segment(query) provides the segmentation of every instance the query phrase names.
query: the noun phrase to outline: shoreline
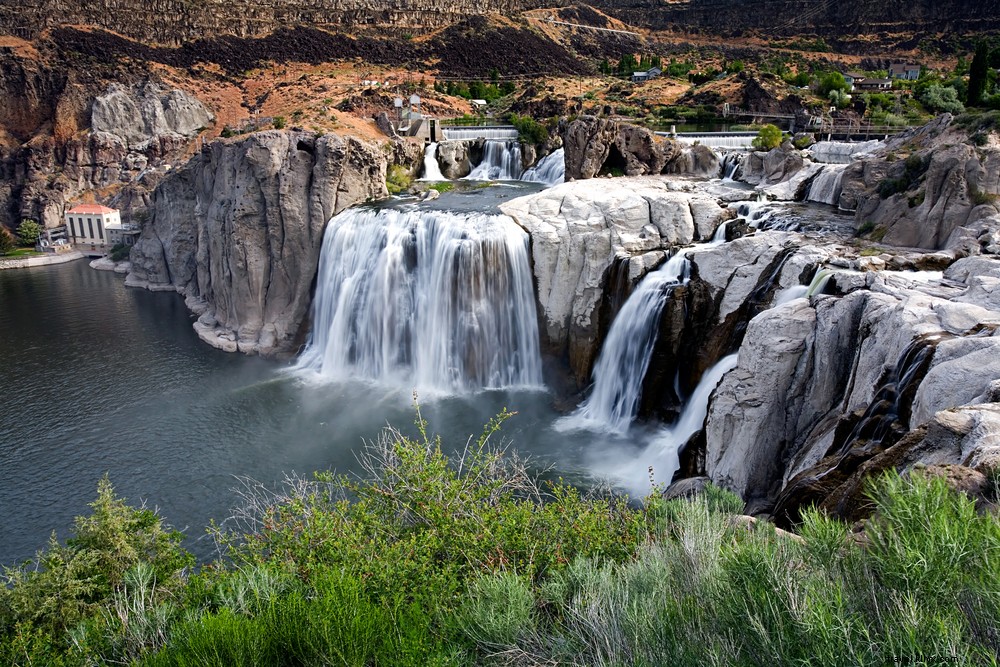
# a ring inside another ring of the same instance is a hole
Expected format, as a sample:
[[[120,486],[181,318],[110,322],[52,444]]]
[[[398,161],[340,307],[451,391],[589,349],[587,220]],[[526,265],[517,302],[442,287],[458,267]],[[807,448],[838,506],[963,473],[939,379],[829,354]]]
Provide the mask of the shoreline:
[[[85,258],[84,253],[77,251],[58,255],[38,256],[8,259],[0,258],[0,270],[28,268],[61,264]]]

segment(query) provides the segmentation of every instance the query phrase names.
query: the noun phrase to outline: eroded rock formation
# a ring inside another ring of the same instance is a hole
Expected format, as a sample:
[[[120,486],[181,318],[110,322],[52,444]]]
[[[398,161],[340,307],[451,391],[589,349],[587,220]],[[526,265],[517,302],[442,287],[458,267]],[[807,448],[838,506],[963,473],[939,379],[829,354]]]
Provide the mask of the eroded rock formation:
[[[200,315],[194,327],[204,340],[225,350],[273,356],[293,349],[310,304],[310,289],[317,269],[324,227],[332,215],[349,206],[385,195],[386,159],[378,147],[351,138],[295,132],[268,131],[254,134],[237,141],[218,141],[208,145],[186,165],[172,172],[155,191],[139,242],[132,252],[132,266],[127,285],[174,290],[186,296],[189,307]]]

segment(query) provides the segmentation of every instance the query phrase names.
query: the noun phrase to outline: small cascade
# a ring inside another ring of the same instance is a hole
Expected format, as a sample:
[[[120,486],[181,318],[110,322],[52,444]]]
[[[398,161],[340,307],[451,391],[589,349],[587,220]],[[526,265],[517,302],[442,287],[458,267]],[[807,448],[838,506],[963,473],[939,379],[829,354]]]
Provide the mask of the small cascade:
[[[648,466],[655,460],[654,470],[661,483],[668,484],[679,467],[679,454],[690,439],[703,428],[709,405],[711,395],[726,373],[736,367],[738,360],[738,354],[734,353],[723,358],[704,373],[694,391],[685,404],[683,410],[677,420],[654,438],[643,454],[639,458],[643,465]]]
[[[829,281],[833,275],[833,272],[827,269],[822,269],[817,271],[813,279],[807,288],[803,296],[811,297],[815,295],[823,293]]]
[[[472,213],[359,209],[348,209],[330,220],[324,239],[313,310],[313,331],[297,367],[330,378],[359,377],[448,392],[515,386],[539,386],[542,382],[538,328],[526,233],[506,216]]]
[[[698,144],[714,148],[734,150],[738,149],[747,150],[752,149],[752,141],[756,137],[756,133],[690,133],[686,134],[679,134],[675,137],[678,142],[693,145]],[[656,133],[663,135],[667,133]]]
[[[811,183],[805,199],[807,201],[832,205],[839,205],[842,179],[847,165],[826,165],[816,174]]]
[[[710,243],[713,245],[718,245],[723,243],[726,241],[726,237],[729,221],[725,221],[718,227],[714,233]]]
[[[478,139],[495,140],[506,140],[517,139],[519,136],[519,131],[512,126],[443,126],[442,131],[447,140],[474,140]]]
[[[772,218],[776,212],[776,207],[770,203],[764,195],[760,195],[756,200],[739,202],[730,206],[735,206],[737,219],[742,220],[750,227],[763,230],[771,228],[770,225]]]
[[[683,252],[678,252],[660,268],[650,273],[641,281],[615,317],[593,372],[594,387],[590,395],[571,417],[570,426],[593,426],[615,432],[625,432],[637,413],[642,385],[651,357],[657,334],[660,315],[673,289],[687,282],[691,263]]]
[[[517,140],[486,140],[484,147],[484,154],[482,160],[465,179],[471,180],[520,180],[523,171],[522,158],[520,144]]]
[[[565,161],[563,148],[559,148],[540,160],[536,165],[524,172],[520,180],[524,181],[539,182],[550,186],[565,182]]]
[[[423,176],[418,180],[425,181],[443,181],[447,180],[441,172],[437,158],[438,143],[434,142],[427,145],[425,149],[423,165],[424,169]]]
[[[728,152],[722,152],[720,161],[721,171],[721,177],[723,181],[732,182],[737,181],[742,172],[742,167],[748,153],[742,152],[726,151]]]

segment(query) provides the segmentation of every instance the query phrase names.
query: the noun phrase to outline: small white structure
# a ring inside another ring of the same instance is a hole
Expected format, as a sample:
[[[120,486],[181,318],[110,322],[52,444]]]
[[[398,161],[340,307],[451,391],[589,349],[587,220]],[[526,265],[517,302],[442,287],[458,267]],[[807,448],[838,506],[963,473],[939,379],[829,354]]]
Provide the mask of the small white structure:
[[[112,226],[120,232],[121,228],[120,214],[118,210],[95,204],[79,204],[66,212],[65,217],[69,239],[74,245],[83,246],[82,250],[103,251],[112,244],[109,238],[108,228]]]

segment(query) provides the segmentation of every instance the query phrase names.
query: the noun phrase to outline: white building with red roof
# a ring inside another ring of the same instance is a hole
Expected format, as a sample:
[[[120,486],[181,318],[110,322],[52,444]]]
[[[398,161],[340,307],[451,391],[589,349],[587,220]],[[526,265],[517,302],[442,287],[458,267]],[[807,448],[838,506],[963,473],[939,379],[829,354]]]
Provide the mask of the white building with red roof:
[[[78,204],[65,213],[67,232],[70,242],[84,250],[97,251],[102,251],[115,243],[109,237],[109,229],[113,233],[122,229],[119,210],[95,204]]]

